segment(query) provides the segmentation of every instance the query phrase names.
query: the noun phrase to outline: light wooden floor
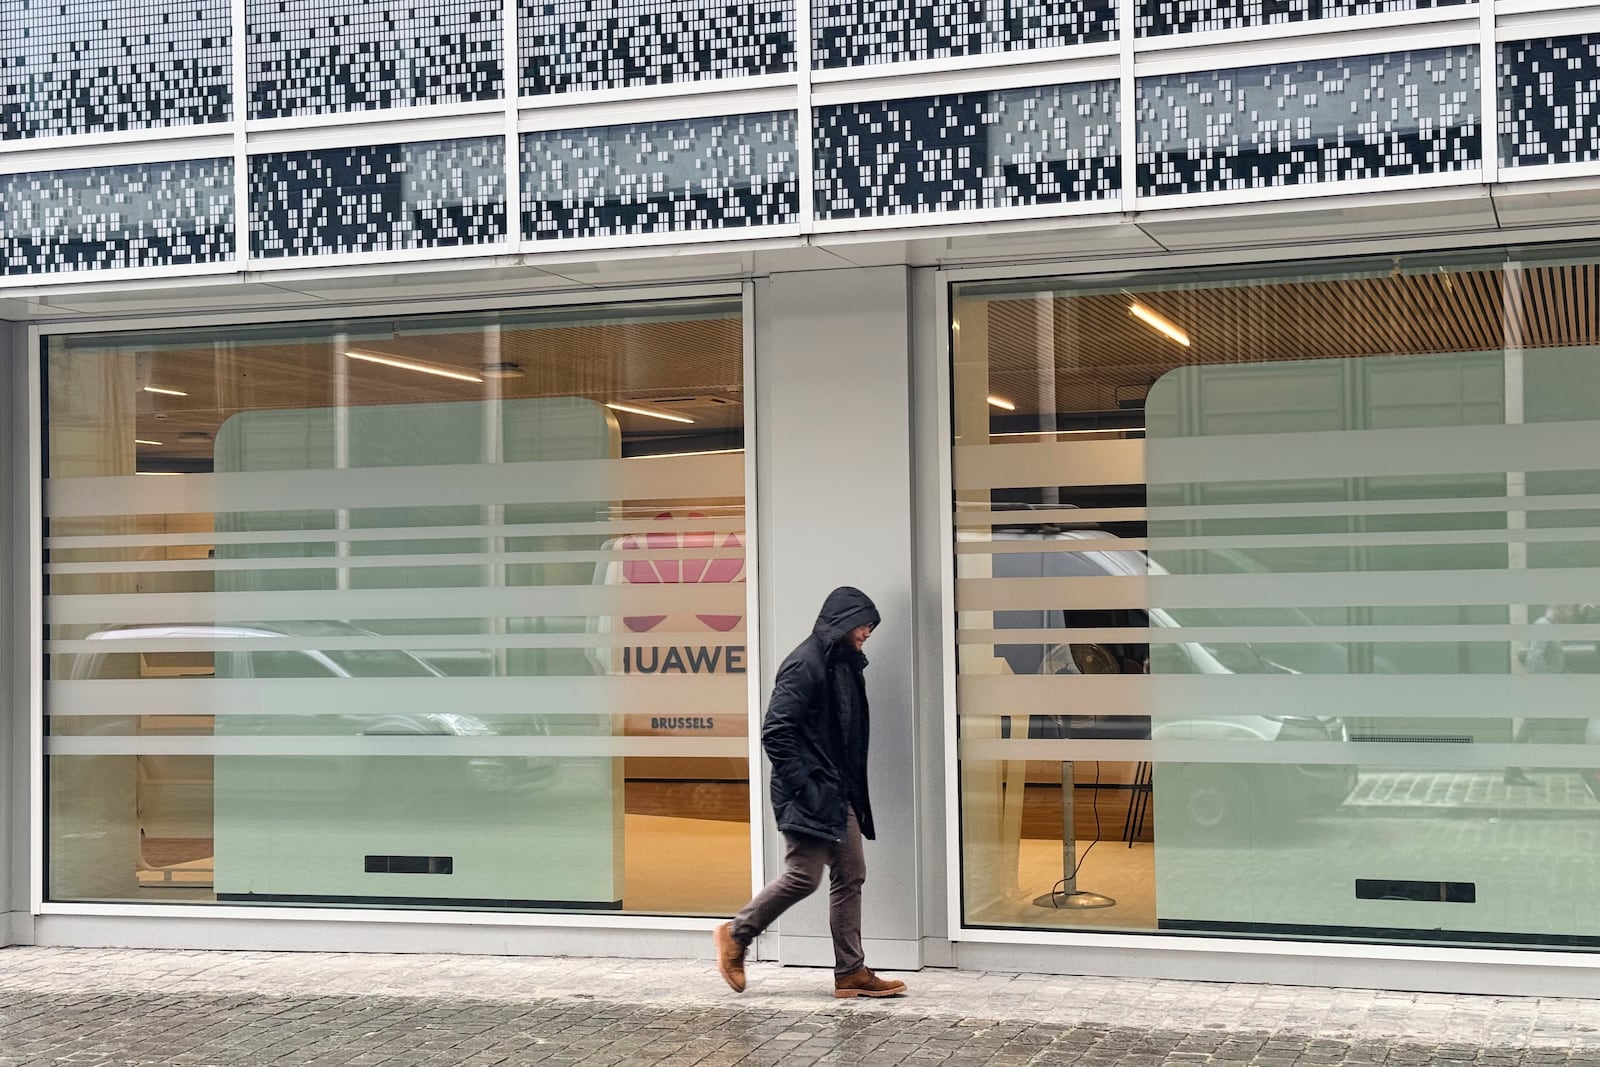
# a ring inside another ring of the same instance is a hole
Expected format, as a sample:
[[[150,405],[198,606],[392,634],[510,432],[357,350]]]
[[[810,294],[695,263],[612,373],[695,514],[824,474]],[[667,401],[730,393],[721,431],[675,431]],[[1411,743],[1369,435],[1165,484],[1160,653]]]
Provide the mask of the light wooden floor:
[[[749,823],[742,822],[632,814],[625,816],[625,856],[624,910],[632,912],[709,914],[732,915],[751,897],[751,852]]]

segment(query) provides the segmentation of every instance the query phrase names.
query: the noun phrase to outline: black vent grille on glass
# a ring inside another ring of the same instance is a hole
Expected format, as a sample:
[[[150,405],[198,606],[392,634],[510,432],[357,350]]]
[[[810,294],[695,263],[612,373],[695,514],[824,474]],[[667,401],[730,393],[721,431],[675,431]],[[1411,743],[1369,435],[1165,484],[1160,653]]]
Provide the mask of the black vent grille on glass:
[[[1475,883],[1412,880],[1356,879],[1355,884],[1356,899],[1386,900],[1400,900],[1428,902],[1476,903]]]
[[[366,855],[365,860],[365,873],[447,874],[453,874],[453,857],[442,856]]]

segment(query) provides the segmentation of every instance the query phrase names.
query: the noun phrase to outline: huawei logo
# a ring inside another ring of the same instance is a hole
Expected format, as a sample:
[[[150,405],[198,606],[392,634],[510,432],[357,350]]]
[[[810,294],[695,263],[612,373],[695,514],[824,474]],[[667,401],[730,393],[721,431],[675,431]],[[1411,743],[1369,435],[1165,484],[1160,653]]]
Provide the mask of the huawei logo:
[[[744,558],[695,559],[673,558],[666,554],[673,551],[725,548],[743,549],[742,535],[738,533],[720,535],[710,532],[651,532],[643,535],[627,535],[620,539],[617,546],[624,550],[646,549],[661,555],[646,559],[630,559],[622,562],[623,580],[630,584],[676,584],[731,583],[744,581]],[[695,617],[711,630],[729,632],[741,623],[742,615],[699,615]],[[666,615],[625,616],[622,621],[630,631],[641,633],[650,631],[666,619]],[[668,511],[655,516],[656,521],[668,521],[678,518],[705,518],[703,514],[691,513],[681,516]]]

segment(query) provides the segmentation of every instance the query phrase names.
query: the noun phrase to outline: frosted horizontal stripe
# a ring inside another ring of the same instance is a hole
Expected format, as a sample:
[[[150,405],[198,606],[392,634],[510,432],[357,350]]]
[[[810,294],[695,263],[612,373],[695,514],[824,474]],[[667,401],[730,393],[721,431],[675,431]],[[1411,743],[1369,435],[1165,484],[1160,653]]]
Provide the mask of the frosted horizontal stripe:
[[[1120,538],[1109,536],[1078,538],[1043,538],[1028,540],[998,540],[985,538],[958,541],[955,547],[957,554],[988,555],[1125,551],[1143,550],[1148,547],[1146,538]]]
[[[1600,568],[1544,568],[1529,570],[1482,569],[1478,570],[1392,571],[1271,574],[1167,575],[1149,577],[1151,602],[1164,608],[1213,607],[1255,607],[1440,606],[1529,604],[1567,601],[1576,589],[1593,589],[1600,580]]]
[[[1548,495],[1428,498],[1424,499],[1291,502],[1161,506],[1150,510],[1151,519],[1165,521],[1203,519],[1238,519],[1433,514],[1513,514],[1539,511],[1600,509],[1600,494],[1553,494]]]
[[[1348,548],[1378,546],[1587,542],[1600,539],[1600,527],[1586,526],[1533,529],[1499,530],[1442,530],[1240,535],[1136,538],[1101,537],[1097,538],[971,539],[956,543],[957,554],[983,555],[1032,554],[1071,552],[1149,550],[1159,552],[1207,549],[1311,548],[1316,547]]]
[[[489,553],[440,553],[434,554],[272,557],[236,559],[191,559],[82,562],[46,564],[46,574],[105,574],[295,570],[522,565],[564,563],[596,563],[631,560],[658,560],[668,562],[719,559],[744,559],[743,548],[704,548],[663,547],[654,549],[567,551],[528,551]],[[637,533],[641,541],[646,533]]]
[[[1278,675],[1149,675],[1152,705],[1165,717],[1194,717],[1256,714],[1370,718],[1537,717],[1584,719],[1596,714],[1596,676],[1576,674],[1413,675],[1377,674],[1316,676]]]
[[[964,721],[970,716],[1083,714],[1149,716],[1153,707],[1148,675],[964,675],[957,678],[957,698],[960,718]]]
[[[153,593],[51,595],[45,605],[49,624],[207,623],[244,620],[257,621],[323,619],[389,619],[647,615],[690,611],[703,614],[743,615],[746,589],[742,583],[651,584],[364,590],[324,590],[277,592]]]
[[[956,684],[961,716],[1030,715],[1157,715],[1160,721],[1253,715],[1381,718],[1536,717],[1582,719],[1597,715],[1596,675],[1466,675],[1243,675],[1235,674],[1149,675],[1001,675],[961,675]]]
[[[982,528],[1000,525],[1082,524],[1144,520],[1149,517],[1160,521],[1222,519],[1280,518],[1434,514],[1487,514],[1600,509],[1600,494],[1556,494],[1550,495],[1433,498],[1425,499],[1250,503],[1119,508],[957,511],[954,524],[962,528]]]
[[[442,712],[461,712],[478,715],[606,716],[618,711],[657,715],[745,715],[747,680],[745,674],[653,675],[491,678],[227,679],[211,678],[66,681],[47,683],[46,712],[52,716],[175,716],[220,715],[276,716],[347,715],[418,715]]]
[[[1139,762],[1152,760],[1152,742],[1145,740],[1041,739],[1008,738],[962,738],[958,745],[961,760],[1013,760],[1088,761]]]
[[[450,526],[416,526],[311,530],[282,530],[237,532],[157,533],[136,532],[111,534],[49,536],[43,542],[46,549],[124,548],[286,543],[307,543],[536,537],[596,534],[614,536],[677,532],[743,532],[746,523],[742,515],[661,520],[636,517],[603,521],[502,524],[466,524]]]
[[[1084,485],[1141,484],[1145,482],[1145,442],[1140,440],[1112,441],[1057,442],[1023,444],[958,446],[953,449],[954,486],[957,491],[992,488]]]
[[[1175,610],[1189,608],[1458,606],[1556,603],[1569,602],[1575,590],[1600,588],[1600,568],[1544,568],[1528,570],[1457,570],[1141,576],[1133,577],[993,578],[960,579],[957,583],[957,610],[1068,610],[1157,607]]]
[[[209,637],[167,637],[61,640],[46,640],[43,650],[48,654],[102,654],[115,653],[398,650],[422,653],[452,650],[499,650],[553,648],[597,648],[716,645],[723,643],[742,644],[745,630],[676,632],[653,630],[640,634],[621,628],[606,632],[458,634],[414,634],[359,636],[223,638]]]
[[[1041,760],[1056,761],[1079,760],[1154,761],[1157,790],[1164,763],[1204,763],[1284,765],[1341,765],[1455,771],[1480,770],[1500,773],[1508,766],[1580,769],[1600,769],[1600,746],[1543,744],[1433,744],[1422,742],[1259,742],[1174,740],[1136,741],[1083,741],[1067,739],[970,738],[960,741],[961,759],[993,761]]]
[[[1264,481],[1317,478],[1343,478],[1484,473],[1485,457],[1493,457],[1499,471],[1577,470],[1588,466],[1577,458],[1600,455],[1600,422],[1581,421],[1559,423],[1357,430],[1149,439],[1147,465],[1151,484]]]
[[[1554,528],[1506,530],[1436,530],[1357,533],[1352,532],[1330,533],[1172,537],[1150,538],[1150,548],[1155,551],[1178,551],[1188,549],[1230,548],[1237,549],[1329,547],[1335,548],[1402,545],[1498,544],[1590,541],[1600,538],[1600,527],[1560,527]]]
[[[955,517],[956,526],[964,528],[984,528],[999,525],[1022,525],[1056,523],[1083,523],[1141,521],[1147,518],[1147,509],[1143,507],[1114,507],[1110,508],[1057,508],[1026,510],[957,510]]]
[[[54,756],[115,755],[194,755],[284,757],[378,757],[393,756],[492,757],[686,757],[747,758],[748,742],[742,737],[657,737],[421,736],[309,736],[237,737],[181,736],[157,737],[61,736],[46,738],[45,753]]]
[[[1059,578],[984,578],[958,579],[956,583],[956,606],[959,611],[1037,610],[1079,610],[1117,608],[1139,609],[1150,603],[1146,584],[1152,580],[1146,576],[1090,576]]]
[[[1396,642],[1471,642],[1600,641],[1600,624],[1447,624],[1400,625],[1382,624],[1327,626],[1223,626],[961,629],[957,636],[957,643],[978,645],[1120,643],[1170,645],[1194,643],[1325,644]]]
[[[161,479],[133,476],[50,479],[45,482],[45,514],[51,518],[120,515],[415,507],[422,491],[427,506],[487,505],[744,496],[743,454],[612,460],[590,460],[198,474]]]

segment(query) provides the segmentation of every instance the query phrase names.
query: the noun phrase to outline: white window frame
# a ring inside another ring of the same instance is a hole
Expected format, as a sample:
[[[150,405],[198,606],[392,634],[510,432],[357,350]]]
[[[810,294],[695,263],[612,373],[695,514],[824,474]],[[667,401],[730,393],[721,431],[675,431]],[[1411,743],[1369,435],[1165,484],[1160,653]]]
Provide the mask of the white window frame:
[[[761,663],[758,624],[759,589],[756,539],[757,524],[755,400],[755,331],[751,282],[619,289],[580,294],[566,293],[357,305],[335,305],[237,313],[213,312],[29,325],[26,331],[26,406],[28,508],[18,521],[26,524],[25,551],[29,578],[27,656],[29,745],[29,911],[35,917],[244,920],[280,923],[316,922],[585,929],[639,931],[711,931],[723,918],[590,911],[536,912],[319,906],[158,903],[88,903],[48,900],[46,892],[46,811],[44,734],[43,455],[43,344],[54,336],[303,322],[308,324],[341,318],[409,318],[438,314],[571,308],[723,298],[740,300],[744,396],[745,582],[750,846],[752,896],[763,885],[766,826],[763,817],[764,774],[760,744]]]
[[[935,350],[939,449],[936,485],[915,487],[938,494],[941,519],[935,544],[940,556],[940,642],[942,650],[946,935],[954,947],[1018,946],[1081,953],[1149,954],[1174,960],[1183,970],[1176,973],[1156,962],[1154,971],[1166,977],[1203,977],[1239,981],[1284,981],[1281,972],[1264,977],[1255,964],[1263,957],[1287,960],[1301,980],[1385,988],[1384,965],[1438,965],[1504,968],[1513,976],[1500,983],[1485,980],[1480,991],[1511,992],[1518,972],[1570,975],[1592,983],[1600,966],[1600,949],[1487,948],[1446,945],[1221,936],[1202,933],[1179,935],[1154,931],[1102,932],[1037,928],[998,928],[968,924],[963,907],[957,684],[953,465],[952,294],[955,285],[1012,280],[1021,288],[1031,279],[1125,276],[1131,273],[1301,263],[1322,258],[1339,261],[1384,254],[1423,254],[1489,247],[1503,247],[1508,257],[1527,242],[1504,233],[1475,241],[1453,235],[1434,245],[1407,239],[1365,243],[1363,249],[1331,249],[1326,245],[1161,255],[1146,254],[1077,262],[1057,260],[1010,267],[973,267],[936,270]],[[1062,973],[1149,975],[1152,967],[1142,960],[1121,965],[1066,963]],[[1366,981],[1337,980],[1367,963]],[[1443,979],[1439,986],[1405,984],[1399,988],[1457,988]],[[1594,995],[1572,990],[1568,995]]]

